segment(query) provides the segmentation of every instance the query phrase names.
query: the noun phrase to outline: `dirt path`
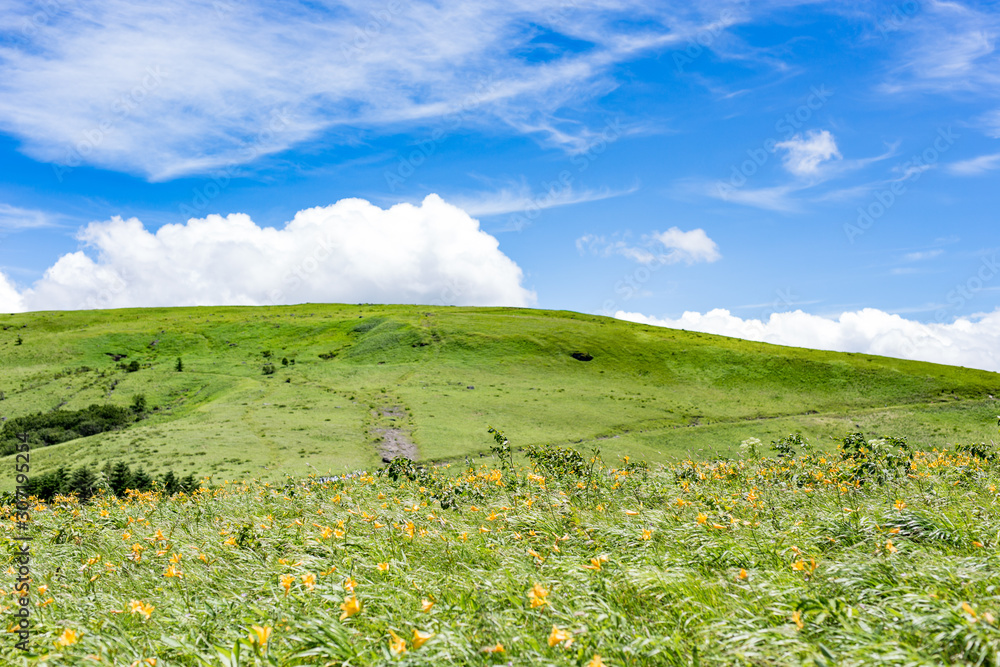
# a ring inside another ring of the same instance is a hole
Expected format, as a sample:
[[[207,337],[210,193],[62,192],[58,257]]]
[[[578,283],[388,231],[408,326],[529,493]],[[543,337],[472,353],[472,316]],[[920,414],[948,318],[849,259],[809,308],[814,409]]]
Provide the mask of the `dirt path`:
[[[411,437],[412,427],[411,418],[405,406],[398,402],[398,398],[381,394],[369,399],[370,419],[367,428],[369,438],[373,441],[377,452],[384,462],[388,462],[397,457],[402,457],[412,460],[418,459],[418,450]]]

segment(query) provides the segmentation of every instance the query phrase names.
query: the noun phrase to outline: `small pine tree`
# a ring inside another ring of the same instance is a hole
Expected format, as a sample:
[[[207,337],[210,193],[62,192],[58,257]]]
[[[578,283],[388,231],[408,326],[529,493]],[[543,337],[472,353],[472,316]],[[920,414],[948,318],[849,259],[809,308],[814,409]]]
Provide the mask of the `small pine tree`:
[[[147,400],[144,394],[136,394],[133,398],[131,409],[136,415],[141,415],[146,412],[147,406]]]
[[[194,493],[200,486],[200,484],[192,472],[180,480],[181,490],[189,494]]]
[[[23,343],[23,339],[20,334],[16,337],[15,345],[22,345]]]
[[[153,480],[151,476],[140,466],[133,474],[128,488],[137,490],[138,491],[147,491],[152,488]]]
[[[281,362],[283,366],[287,366],[289,365],[289,361],[287,357],[283,357],[281,361]]]
[[[167,494],[172,495],[181,490],[180,484],[173,471],[169,469],[162,479],[162,485]]]
[[[183,371],[183,364],[182,360],[179,356],[176,361],[175,369],[178,373]]]
[[[116,496],[124,496],[132,481],[132,471],[126,463],[120,461],[116,463],[108,476],[109,485]]]
[[[68,483],[70,493],[76,493],[81,500],[85,500],[93,496],[96,488],[97,476],[91,467],[83,465],[73,471]]]

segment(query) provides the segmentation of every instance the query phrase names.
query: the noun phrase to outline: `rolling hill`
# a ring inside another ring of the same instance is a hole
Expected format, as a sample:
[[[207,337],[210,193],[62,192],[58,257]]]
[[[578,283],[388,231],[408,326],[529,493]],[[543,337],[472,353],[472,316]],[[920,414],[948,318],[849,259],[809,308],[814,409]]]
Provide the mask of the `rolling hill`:
[[[150,470],[212,476],[215,481],[246,476],[269,478],[375,467],[383,458],[402,453],[424,460],[457,458],[489,451],[488,423],[504,429],[516,446],[531,443],[573,444],[585,451],[599,446],[605,457],[628,454],[656,461],[691,455],[703,458],[731,453],[743,439],[754,436],[766,442],[796,430],[820,447],[852,430],[907,436],[914,445],[930,448],[994,437],[1000,374],[890,358],[783,347],[692,332],[665,329],[572,312],[506,308],[307,304],[287,307],[215,307],[26,313],[0,316],[0,416],[5,422],[35,414],[83,410],[92,405],[132,406],[141,395],[147,406],[140,418],[125,427],[32,449],[32,473],[41,473],[58,466],[121,460]],[[10,488],[12,475],[0,476],[0,489]]]

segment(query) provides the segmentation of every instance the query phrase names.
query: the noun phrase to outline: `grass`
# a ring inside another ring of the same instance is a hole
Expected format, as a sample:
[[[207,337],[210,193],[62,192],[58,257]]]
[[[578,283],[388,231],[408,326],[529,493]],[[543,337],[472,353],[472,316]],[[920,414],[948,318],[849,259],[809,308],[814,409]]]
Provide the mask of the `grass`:
[[[482,466],[448,465],[420,470],[404,466],[342,480],[276,485],[254,479],[167,498],[152,492],[79,504],[71,497],[35,507],[32,549],[33,653],[21,654],[6,641],[0,650],[4,664],[23,666],[96,664],[155,665],[598,665],[1000,665],[997,490],[1000,474],[995,462],[954,451],[917,451],[909,468],[870,449],[855,459],[821,451],[782,459],[684,460],[648,468],[631,460],[585,459],[579,476],[557,462],[537,468],[490,457]],[[16,604],[9,569],[0,600],[6,619]],[[4,542],[9,544],[14,528],[9,506],[4,511]],[[456,505],[443,510],[435,499],[455,497]],[[413,639],[432,636],[418,648]]]
[[[253,477],[278,482],[288,474],[335,473],[380,465],[379,436],[387,429],[403,430],[421,460],[458,461],[485,453],[481,432],[487,423],[512,424],[511,435],[518,443],[599,445],[608,456],[631,455],[657,461],[732,455],[738,443],[750,435],[769,441],[796,430],[828,448],[846,431],[858,428],[907,436],[913,442],[941,448],[988,439],[1000,389],[1000,374],[872,356],[799,349],[648,326],[570,312],[499,308],[306,304],[286,307],[228,307],[59,312],[0,315],[0,418],[107,402],[126,406],[140,393],[156,408],[148,418],[124,430],[78,439],[32,452],[32,470],[37,475],[67,463],[101,466],[108,460],[122,460],[158,475],[172,467],[177,474],[209,475],[215,481]],[[12,476],[2,475],[0,490],[12,489]],[[119,365],[139,361],[139,372],[127,372]],[[572,352],[590,353],[592,361],[574,360]],[[271,376],[261,371],[269,362],[277,369]],[[178,356],[183,359],[184,372],[174,370]]]

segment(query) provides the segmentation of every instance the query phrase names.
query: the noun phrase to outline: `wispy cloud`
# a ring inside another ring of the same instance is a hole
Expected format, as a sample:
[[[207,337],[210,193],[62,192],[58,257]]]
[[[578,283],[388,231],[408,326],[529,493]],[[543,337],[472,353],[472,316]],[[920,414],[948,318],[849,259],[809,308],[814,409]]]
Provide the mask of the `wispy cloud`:
[[[484,126],[532,136],[570,152],[585,150],[603,124],[577,112],[582,101],[611,92],[618,84],[615,67],[644,54],[689,42],[702,28],[718,21],[718,9],[627,0],[588,0],[571,4],[554,0],[490,0],[472,3],[456,0],[373,3],[351,0],[330,7],[322,3],[269,3],[262,0],[185,0],[156,4],[116,0],[96,0],[84,6],[64,2],[57,12],[48,12],[46,1],[1,10],[5,26],[24,27],[19,36],[0,45],[0,129],[19,138],[26,153],[39,160],[65,164],[88,164],[140,174],[156,180],[248,163],[324,133],[351,133],[441,122],[446,116],[466,127]]]
[[[911,252],[904,255],[904,260],[909,262],[924,261],[922,260],[932,259],[941,255],[945,252],[941,249],[932,249],[934,250]]]
[[[504,187],[497,190],[464,196],[451,196],[448,200],[474,217],[482,217],[543,210],[558,207],[602,200],[631,194],[639,190],[637,185],[622,189],[601,188],[576,190],[571,183],[554,186],[547,191],[536,192],[525,182]]]
[[[954,174],[964,176],[976,176],[1000,168],[1000,153],[995,153],[953,163],[948,166],[948,171]]]
[[[617,235],[609,239],[603,235],[588,234],[576,239],[576,246],[581,255],[587,252],[601,256],[620,255],[643,265],[684,263],[689,265],[702,262],[711,263],[722,258],[717,245],[701,228],[684,231],[675,226],[663,232],[656,231],[642,236],[638,246],[629,242],[630,234]]]
[[[44,211],[17,207],[4,203],[0,203],[0,231],[8,232],[57,226],[56,219],[58,217]]]

